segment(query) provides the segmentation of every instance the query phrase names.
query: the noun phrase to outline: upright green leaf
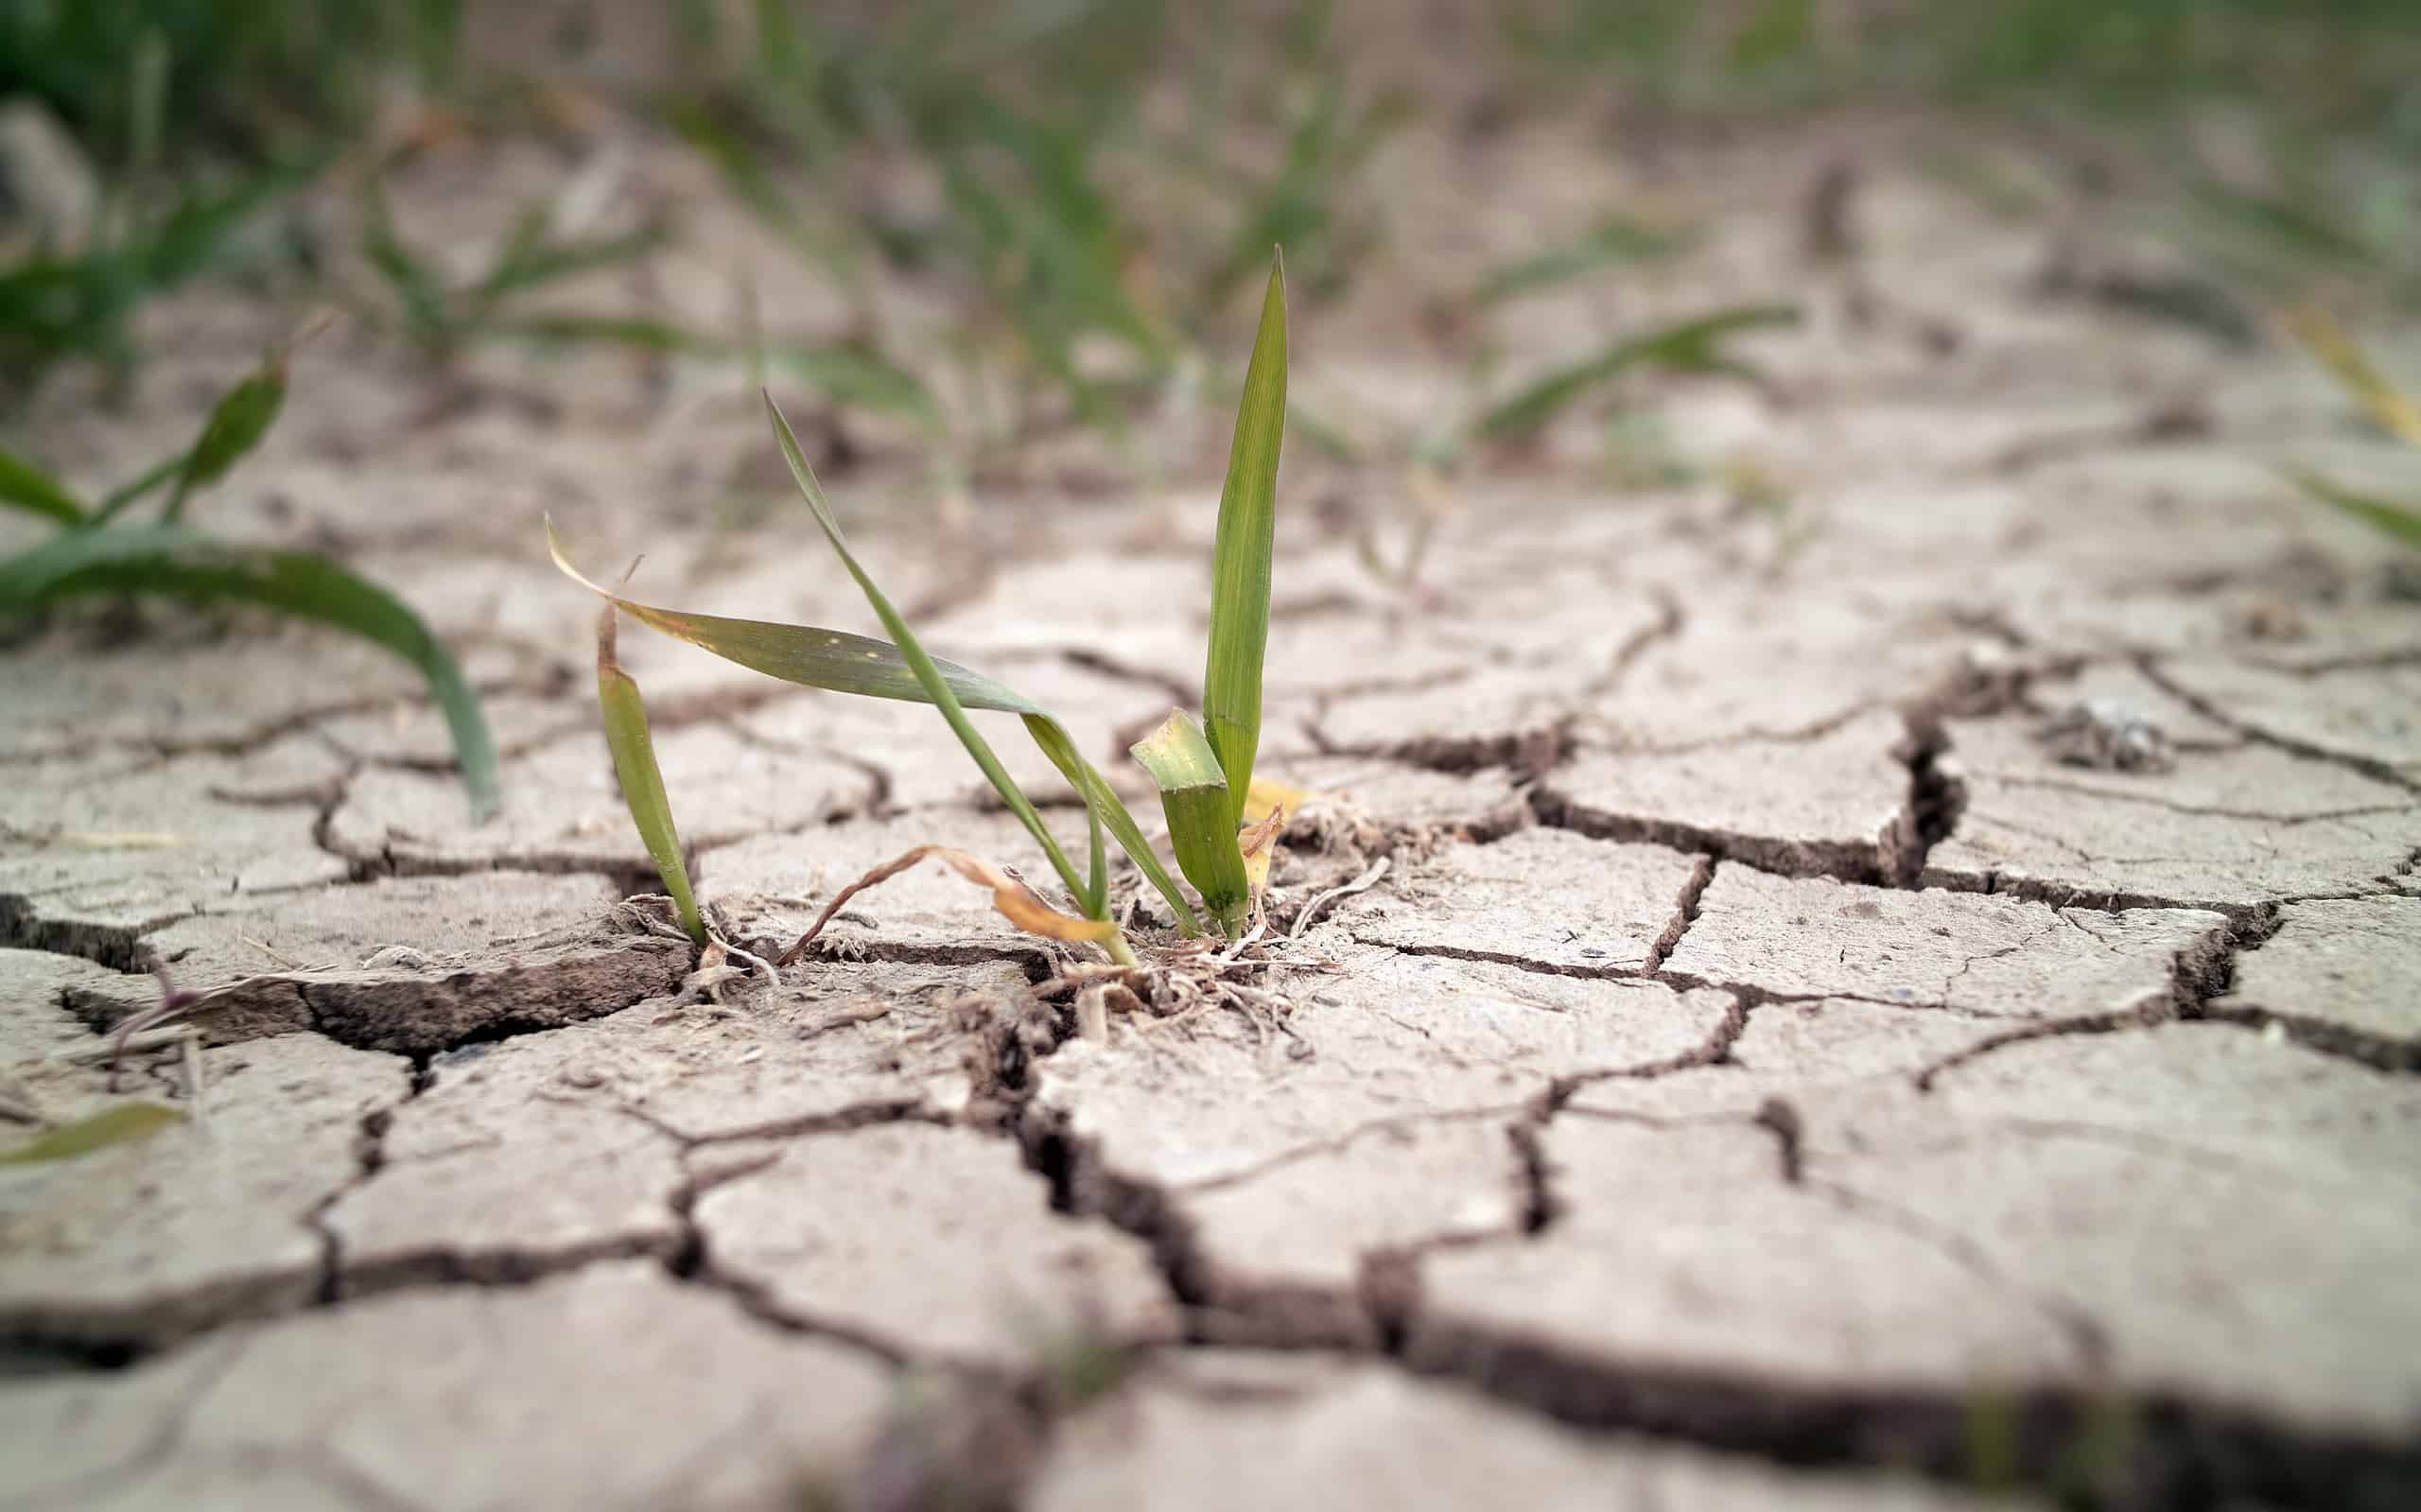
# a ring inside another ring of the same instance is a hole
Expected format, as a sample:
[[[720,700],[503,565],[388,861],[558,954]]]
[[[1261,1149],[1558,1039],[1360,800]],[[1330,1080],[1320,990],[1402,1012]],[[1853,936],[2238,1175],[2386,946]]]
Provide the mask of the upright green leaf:
[[[0,564],[0,609],[21,609],[55,600],[93,593],[161,594],[209,601],[251,602],[346,630],[394,652],[420,669],[447,722],[476,819],[491,815],[498,804],[497,756],[478,698],[453,657],[411,609],[383,589],[315,553],[233,550],[183,527],[160,524],[111,530],[72,531]]]
[[[1158,784],[1178,864],[1230,939],[1238,937],[1250,898],[1250,885],[1238,840],[1236,804],[1232,802],[1220,763],[1196,721],[1177,709],[1152,737],[1130,747],[1133,756]]]
[[[647,713],[638,686],[619,665],[616,653],[615,619],[618,610],[609,601],[601,612],[598,636],[597,671],[601,720],[625,804],[675,906],[684,930],[701,946],[706,942],[705,929],[691,887],[663,777],[653,751]]]
[[[1217,526],[1204,702],[1208,741],[1227,777],[1231,826],[1239,820],[1257,755],[1272,571],[1277,479],[1287,408],[1288,340],[1283,262],[1274,258],[1253,352],[1246,372]]]
[[[80,523],[86,515],[82,504],[50,475],[5,448],[0,448],[0,502],[70,525]]]

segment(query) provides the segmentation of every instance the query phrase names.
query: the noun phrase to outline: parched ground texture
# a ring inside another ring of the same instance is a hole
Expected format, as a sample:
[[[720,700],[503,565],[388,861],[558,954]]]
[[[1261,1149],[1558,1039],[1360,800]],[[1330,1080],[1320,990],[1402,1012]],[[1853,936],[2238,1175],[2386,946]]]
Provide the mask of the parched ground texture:
[[[618,901],[654,887],[598,736],[587,671],[594,604],[546,565],[537,516],[551,510],[594,569],[644,548],[643,597],[729,613],[863,626],[855,592],[781,505],[733,520],[717,500],[771,495],[763,428],[734,376],[601,356],[434,375],[340,334],[305,354],[284,427],[206,512],[233,535],[329,544],[427,613],[481,682],[505,756],[506,812],[472,826],[436,718],[407,670],[329,634],[173,613],[60,625],[0,662],[0,1059],[11,1115],[66,1119],[130,1094],[191,1103],[177,1050],[95,1066],[103,1030],[157,1000],[150,967],[202,989],[206,1118],[73,1161],[0,1168],[0,1508],[1565,1507],[2402,1506],[2421,1490],[2421,602],[2381,547],[2276,481],[2283,457],[2377,478],[2393,461],[2298,364],[2042,292],[2044,240],[1871,158],[1850,264],[1806,263],[1796,206],[1831,148],[1814,140],[1672,169],[1715,233],[1701,256],[1492,315],[1496,339],[1542,364],[1656,318],[1786,291],[1809,319],[1750,348],[1771,381],[1675,380],[1636,390],[1685,457],[1750,457],[1792,499],[1781,523],[1709,483],[1618,483],[1583,422],[1463,475],[1417,582],[1392,588],[1359,560],[1402,549],[1404,476],[1289,452],[1263,770],[1315,794],[1289,831],[1249,996],[1076,1036],[1065,956],[1009,931],[976,891],[932,868],[869,894],[779,986],[693,987],[694,954]],[[871,560],[934,645],[1050,704],[1104,761],[1195,688],[1227,395],[1152,427],[1143,484],[1110,483],[1081,436],[946,505],[880,433],[827,478]],[[625,629],[700,883],[744,940],[785,944],[844,881],[931,840],[1043,873],[929,711],[805,693]],[[1477,269],[1627,185],[1583,139],[1528,129],[1482,145],[1409,135],[1395,171],[1441,187],[1403,227],[1428,268]],[[58,400],[37,418],[47,454],[96,478],[183,431],[270,326],[251,306],[196,299],[165,309],[128,412]],[[1297,395],[1360,426],[1413,434],[1465,402],[1456,371],[1370,275],[1343,306],[1297,312]],[[730,210],[698,200],[697,243],[648,274],[657,298],[711,302],[750,257],[775,307],[799,276]],[[493,239],[523,163],[426,169],[406,208]],[[1514,225],[1437,208],[1512,182],[1538,200]],[[641,172],[695,190],[702,169],[668,156]],[[1385,858],[1377,885],[1304,909]]]

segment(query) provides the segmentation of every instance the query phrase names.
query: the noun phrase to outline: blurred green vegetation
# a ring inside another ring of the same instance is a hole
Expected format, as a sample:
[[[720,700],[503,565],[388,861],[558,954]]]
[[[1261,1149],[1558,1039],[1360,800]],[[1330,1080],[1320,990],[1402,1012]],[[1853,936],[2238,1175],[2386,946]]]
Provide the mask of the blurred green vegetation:
[[[1438,110],[1410,84],[1421,17],[1344,0],[1237,8],[1209,0],[628,0],[521,7],[505,0],[7,0],[0,4],[0,105],[36,105],[71,135],[101,187],[89,225],[26,227],[0,194],[0,403],[66,357],[95,357],[122,379],[139,358],[134,320],[147,300],[223,268],[276,262],[307,286],[337,249],[257,224],[290,193],[341,172],[351,228],[337,235],[386,281],[373,323],[441,360],[495,333],[743,359],[757,333],[691,332],[636,316],[498,312],[498,300],[656,243],[653,233],[561,247],[520,236],[486,279],[460,287],[385,215],[378,176],[435,138],[552,132],[561,123],[531,104],[559,79],[596,107],[658,125],[689,142],[724,185],[847,297],[856,323],[787,365],[837,402],[939,417],[961,456],[1070,420],[1121,435],[1141,401],[1180,381],[1207,391],[1201,357],[1272,244],[1284,244],[1298,300],[1315,309],[1386,262],[1385,227],[1402,188],[1373,182],[1374,154],[1408,118]],[[1815,110],[1916,105],[2000,121],[2053,158],[2092,143],[2106,209],[2175,242],[2223,283],[2277,303],[2320,278],[2421,295],[2421,5],[2394,0],[2001,0],[1965,5],[1855,0],[1471,0],[1455,67],[1473,82],[1473,123],[1611,103],[1614,150],[1657,122],[1753,124]],[[1688,235],[1610,214],[1581,243],[1545,246],[1473,293],[1472,308],[1617,264],[1687,256]],[[635,15],[665,40],[639,72],[589,69],[583,48]],[[948,329],[903,331],[875,288],[905,282],[938,300]],[[1944,166],[2007,207],[1974,165]]]
[[[14,96],[39,101],[77,135],[96,163],[125,164],[149,133],[163,152],[183,163],[214,158],[257,163],[279,161],[365,125],[388,74],[400,62],[433,81],[451,72],[464,0],[9,0],[0,7],[0,101]],[[156,49],[160,79],[148,80],[134,60],[144,49]]]

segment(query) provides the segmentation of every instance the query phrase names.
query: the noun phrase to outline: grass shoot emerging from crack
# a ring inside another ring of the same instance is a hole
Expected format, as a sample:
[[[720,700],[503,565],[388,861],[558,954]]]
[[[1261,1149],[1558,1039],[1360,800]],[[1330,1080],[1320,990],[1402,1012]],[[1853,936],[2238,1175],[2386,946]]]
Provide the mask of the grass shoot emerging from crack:
[[[1199,916],[1125,807],[1058,721],[1035,702],[980,672],[932,657],[850,547],[785,416],[767,394],[766,412],[802,499],[890,638],[880,639],[815,627],[708,616],[638,602],[579,573],[549,520],[549,544],[559,568],[618,610],[669,635],[784,681],[834,692],[931,704],[1049,860],[1078,913],[1063,914],[1013,874],[948,846],[920,846],[845,888],[783,960],[795,959],[849,895],[931,858],[990,890],[1001,912],[1022,930],[1054,938],[1096,942],[1122,967],[1140,965],[1111,912],[1104,834],[1106,829],[1169,906],[1182,937],[1200,935]],[[1274,265],[1245,383],[1219,524],[1204,727],[1181,713],[1135,753],[1158,783],[1179,865],[1228,938],[1239,938],[1283,814],[1270,813],[1245,831],[1260,730],[1262,662],[1266,641],[1278,464],[1285,414],[1286,325],[1282,268]],[[1011,712],[1086,806],[1088,864],[1077,867],[970,719],[970,711]],[[679,849],[645,739],[645,716],[635,691],[606,693],[609,639],[601,645],[601,684],[617,754],[634,817],[671,888]]]

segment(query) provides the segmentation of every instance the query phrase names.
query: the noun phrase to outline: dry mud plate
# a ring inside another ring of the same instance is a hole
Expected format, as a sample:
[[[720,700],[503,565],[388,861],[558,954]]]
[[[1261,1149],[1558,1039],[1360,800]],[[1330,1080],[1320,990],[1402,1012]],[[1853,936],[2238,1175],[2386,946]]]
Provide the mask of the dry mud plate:
[[[749,405],[713,383],[601,358],[482,379],[549,402],[429,401],[427,374],[334,338],[257,467],[211,504],[230,529],[275,539],[296,508],[462,649],[505,750],[506,811],[470,824],[438,721],[407,673],[334,636],[163,611],[136,636],[61,624],[0,663],[0,1113],[63,1120],[137,1095],[207,1115],[78,1160],[0,1167],[0,1508],[2415,1508],[2421,1482],[2421,609],[2377,543],[2282,490],[2269,463],[2287,442],[2382,467],[2325,385],[2287,362],[2037,295],[2034,240],[1889,173],[1870,182],[1864,279],[1960,335],[1922,341],[1795,263],[1782,203],[1814,165],[1766,158],[1727,166],[1713,254],[1638,297],[1626,321],[1803,285],[1811,319],[1759,343],[1767,391],[1708,378],[1654,392],[1678,443],[1710,456],[1745,444],[1794,486],[1806,530],[1784,533],[1709,486],[1616,488],[1578,430],[1463,475],[1418,588],[1391,589],[1358,563],[1365,525],[1391,542],[1401,475],[1288,454],[1263,769],[1315,794],[1285,837],[1261,962],[1187,1012],[1112,1011],[1106,1038],[1077,1037],[1070,955],[1018,934],[937,867],[869,894],[782,982],[702,983],[694,952],[621,901],[653,876],[618,802],[587,686],[591,605],[545,564],[538,510],[576,525],[595,562],[647,547],[658,599],[731,614],[859,625],[857,596],[784,514],[739,531],[712,522],[719,481],[766,446]],[[939,523],[922,471],[884,453],[826,479],[935,651],[998,671],[1058,712],[1104,764],[1195,686],[1225,416],[1210,409],[1158,437],[1176,484],[1089,491],[1049,458]],[[809,694],[626,632],[700,882],[743,942],[786,943],[843,882],[925,841],[1042,871],[928,711]],[[253,341],[241,311],[187,303],[123,416],[64,404],[36,424],[94,473],[193,423],[203,374]],[[1369,310],[1298,319],[1296,391],[1338,412],[1411,418],[1452,392],[1447,362]],[[158,999],[151,968],[217,996],[196,1016],[206,1108],[175,1045],[97,1066],[106,1030]],[[1603,322],[1577,294],[1507,315],[1542,353]],[[1421,171],[1468,189],[1498,169],[1414,138]],[[2191,401],[2204,425],[2145,426],[2148,408]],[[1300,912],[1384,858],[1378,884]]]

